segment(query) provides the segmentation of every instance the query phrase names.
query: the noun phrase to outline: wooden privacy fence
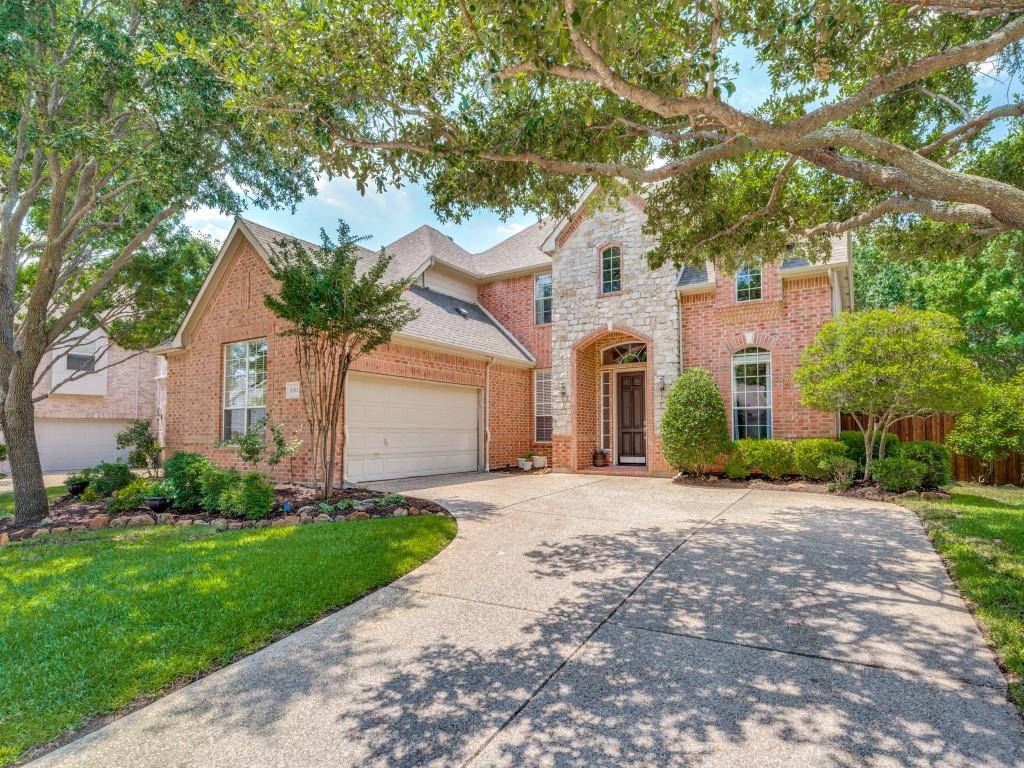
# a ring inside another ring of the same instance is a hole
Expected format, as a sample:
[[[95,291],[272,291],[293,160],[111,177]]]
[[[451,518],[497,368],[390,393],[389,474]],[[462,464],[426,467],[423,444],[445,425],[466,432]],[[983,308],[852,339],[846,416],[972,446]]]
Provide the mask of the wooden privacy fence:
[[[915,417],[897,422],[891,430],[902,442],[929,440],[942,444],[953,427],[954,419],[953,415],[936,415],[928,417]],[[995,463],[993,481],[997,485],[1006,484],[1021,484],[1024,467],[1024,460],[1020,454],[1013,454],[1008,459]],[[980,464],[976,459],[953,453],[952,471],[954,479],[961,481],[977,481],[982,472]],[[857,426],[850,414],[843,414],[841,420],[841,429],[846,430],[857,430]]]

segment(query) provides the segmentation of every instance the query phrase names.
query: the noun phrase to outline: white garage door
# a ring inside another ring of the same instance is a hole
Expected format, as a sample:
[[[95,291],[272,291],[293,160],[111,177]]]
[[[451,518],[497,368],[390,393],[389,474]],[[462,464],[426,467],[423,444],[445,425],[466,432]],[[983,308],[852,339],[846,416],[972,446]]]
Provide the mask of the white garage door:
[[[479,422],[479,389],[435,384],[388,376],[352,375],[346,387],[345,427],[347,436],[344,477],[351,483],[455,472],[478,470]]]
[[[36,432],[40,455],[44,471],[72,470],[94,465],[101,461],[112,461],[118,458],[125,459],[126,451],[116,449],[115,435],[127,426],[127,421],[51,419],[36,419]]]

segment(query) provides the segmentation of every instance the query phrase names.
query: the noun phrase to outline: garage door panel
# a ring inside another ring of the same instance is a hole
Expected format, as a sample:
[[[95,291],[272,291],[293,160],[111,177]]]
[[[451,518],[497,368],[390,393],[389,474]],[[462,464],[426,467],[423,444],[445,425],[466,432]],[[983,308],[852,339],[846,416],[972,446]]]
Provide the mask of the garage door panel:
[[[355,482],[474,470],[478,468],[479,422],[479,389],[444,385],[405,379],[356,375],[351,378],[347,394],[346,411],[346,479]]]
[[[95,465],[101,461],[125,460],[127,451],[116,449],[116,434],[127,427],[128,421],[53,419],[36,419],[36,433],[40,456],[44,471],[57,471],[74,470]]]

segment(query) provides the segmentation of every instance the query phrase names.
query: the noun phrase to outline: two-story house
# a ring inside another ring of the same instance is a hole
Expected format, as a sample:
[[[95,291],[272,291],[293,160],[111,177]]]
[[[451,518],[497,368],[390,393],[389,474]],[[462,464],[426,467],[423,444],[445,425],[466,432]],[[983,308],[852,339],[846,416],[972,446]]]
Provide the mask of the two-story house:
[[[618,208],[590,210],[584,197],[574,214],[561,222],[541,222],[478,254],[467,252],[442,233],[424,225],[384,248],[394,256],[390,273],[414,281],[406,297],[420,316],[385,346],[361,359],[348,382],[338,456],[347,483],[507,466],[529,449],[547,455],[558,471],[591,469],[595,450],[604,450],[611,470],[660,475],[671,471],[660,450],[660,419],[668,389],[683,368],[703,365],[717,378],[735,436],[795,438],[836,434],[837,417],[802,407],[791,375],[801,352],[828,317],[851,306],[852,286],[847,239],[836,239],[830,261],[818,265],[769,254],[766,262],[727,276],[712,267],[650,270],[644,256],[654,243],[643,234],[643,200],[630,197]],[[300,439],[306,432],[292,340],[280,336],[281,324],[264,306],[263,296],[275,289],[267,267],[268,253],[286,235],[238,218],[174,340],[158,351],[167,358],[164,438],[168,451],[197,450],[231,466],[236,454],[215,444],[266,416]],[[301,451],[275,474],[281,479],[307,480],[310,475],[309,452]]]

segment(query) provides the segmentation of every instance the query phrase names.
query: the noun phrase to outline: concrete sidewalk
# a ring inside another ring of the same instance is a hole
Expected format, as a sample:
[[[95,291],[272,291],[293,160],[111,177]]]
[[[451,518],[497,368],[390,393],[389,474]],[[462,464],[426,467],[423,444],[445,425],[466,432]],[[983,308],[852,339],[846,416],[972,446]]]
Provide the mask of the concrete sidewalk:
[[[458,511],[460,534],[442,554],[389,587],[263,650],[34,762],[37,766],[359,766],[465,765],[908,766],[1019,766],[1024,764],[1024,729],[991,653],[912,513],[891,505],[792,493],[683,487],[666,480],[553,474],[541,476],[466,475],[385,484],[390,488],[440,501]]]

